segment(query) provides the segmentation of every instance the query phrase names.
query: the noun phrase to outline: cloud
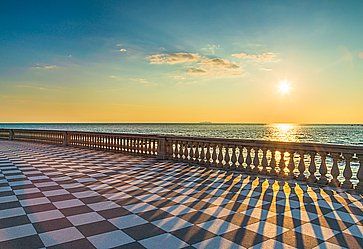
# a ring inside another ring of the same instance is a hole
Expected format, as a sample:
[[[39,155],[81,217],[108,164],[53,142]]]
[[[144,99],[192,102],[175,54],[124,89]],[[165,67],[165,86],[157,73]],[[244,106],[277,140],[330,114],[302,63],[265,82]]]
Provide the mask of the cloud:
[[[155,54],[147,57],[148,61],[149,59],[150,64],[169,64],[188,63],[200,61],[201,57],[199,54],[195,53],[180,52],[180,53],[157,54]]]
[[[196,68],[192,67],[194,68],[189,68],[187,69],[187,73],[192,74],[203,74],[207,73],[207,71],[201,68]]]
[[[147,58],[151,64],[181,64],[185,63],[190,64],[188,68],[184,69],[188,76],[192,76],[215,77],[233,77],[242,75],[243,72],[241,67],[237,64],[233,62],[226,59],[220,58],[213,58],[200,55],[201,54],[184,52],[182,53],[155,54],[148,57]]]
[[[197,65],[196,67],[192,67],[187,69],[187,73],[190,75],[194,76],[213,77],[213,78],[220,77],[234,77],[243,75],[243,71],[241,67],[237,64],[230,61],[226,59],[218,58],[203,58]]]
[[[363,59],[363,51],[358,53],[358,57],[361,59]]]
[[[277,54],[275,53],[269,52],[258,54],[251,54],[243,52],[235,54],[233,54],[231,56],[240,59],[245,59],[252,60],[258,62],[273,62],[277,61]]]
[[[32,66],[32,68],[42,70],[54,70],[59,68],[60,67],[56,65],[44,64],[36,64]]]
[[[240,67],[236,64],[228,60],[220,58],[206,58],[202,60],[200,64],[205,67],[220,68],[236,69]]]
[[[123,53],[127,51],[126,49],[122,48],[118,50],[122,53]]]

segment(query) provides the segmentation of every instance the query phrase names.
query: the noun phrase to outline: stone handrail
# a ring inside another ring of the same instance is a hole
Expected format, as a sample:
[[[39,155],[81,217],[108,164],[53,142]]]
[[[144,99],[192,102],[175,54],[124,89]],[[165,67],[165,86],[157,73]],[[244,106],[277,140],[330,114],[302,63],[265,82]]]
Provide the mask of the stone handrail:
[[[166,159],[196,164],[204,166],[244,172],[251,174],[263,175],[286,179],[294,179],[307,182],[311,184],[326,185],[348,189],[354,189],[363,193],[363,146],[357,146],[311,143],[280,142],[270,141],[215,138],[171,136],[134,134],[105,133],[49,130],[0,129],[0,138],[14,140],[41,142],[63,145],[105,150],[116,151],[155,156],[161,159]]]

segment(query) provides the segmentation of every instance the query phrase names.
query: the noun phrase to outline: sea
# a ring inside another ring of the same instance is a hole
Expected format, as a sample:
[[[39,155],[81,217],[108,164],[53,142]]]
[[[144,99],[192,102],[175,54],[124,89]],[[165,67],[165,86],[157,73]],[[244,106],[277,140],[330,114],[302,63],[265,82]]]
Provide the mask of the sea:
[[[105,132],[116,133],[151,134],[187,136],[229,138],[246,139],[275,141],[298,142],[310,142],[349,145],[363,145],[363,124],[350,124],[352,125],[340,124],[265,124],[206,123],[0,123],[0,128],[11,129],[45,129],[54,130],[77,131]]]

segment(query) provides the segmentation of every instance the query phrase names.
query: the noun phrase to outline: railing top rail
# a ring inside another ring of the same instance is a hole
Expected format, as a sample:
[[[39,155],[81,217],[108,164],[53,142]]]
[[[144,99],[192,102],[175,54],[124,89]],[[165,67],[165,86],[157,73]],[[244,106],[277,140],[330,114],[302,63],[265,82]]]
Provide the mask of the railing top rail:
[[[135,137],[156,139],[160,138],[164,138],[168,141],[178,140],[179,141],[204,143],[221,144],[242,145],[246,146],[279,149],[299,151],[301,150],[306,151],[311,151],[336,153],[354,153],[363,155],[363,146],[355,145],[326,144],[321,143],[291,142],[274,141],[266,140],[239,139],[223,138],[194,137],[188,136],[165,135],[149,134],[141,134],[119,133],[92,132],[88,131],[76,131],[54,130],[26,129],[5,129],[1,128],[0,131],[5,131],[12,130],[15,132],[33,132],[56,133],[62,133],[66,132],[69,134],[77,134],[100,135],[114,136]]]
[[[34,129],[7,129],[1,128],[0,131],[7,131],[11,130],[15,132],[29,132],[48,133],[57,133],[62,134],[66,132],[69,134],[85,134],[98,135],[117,136],[121,136],[136,137],[140,137],[156,139],[160,137],[159,135],[147,134],[141,134],[121,133],[113,133],[101,132],[81,131],[76,131],[58,130],[54,130]]]

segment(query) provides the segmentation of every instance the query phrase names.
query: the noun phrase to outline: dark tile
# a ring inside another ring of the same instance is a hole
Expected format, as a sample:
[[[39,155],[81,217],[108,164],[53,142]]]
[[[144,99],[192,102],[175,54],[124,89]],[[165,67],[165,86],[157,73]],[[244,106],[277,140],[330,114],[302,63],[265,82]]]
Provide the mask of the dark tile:
[[[44,197],[44,194],[41,192],[36,192],[38,193],[24,194],[17,195],[17,198],[20,200],[31,199],[35,198]]]
[[[50,231],[57,230],[73,226],[71,222],[68,219],[64,218],[59,218],[61,219],[57,219],[45,221],[34,223],[33,224],[34,227],[38,233],[41,233]]]
[[[253,246],[254,246],[268,239],[268,238],[264,236],[246,229],[245,228],[241,228],[241,229],[234,230],[229,232],[222,235],[220,236],[231,241],[235,243],[243,246],[247,248]]]
[[[122,230],[124,231],[124,232],[136,240],[140,240],[155,236],[165,233],[165,231],[150,223],[145,223],[147,224],[144,224],[128,228]]]
[[[47,203],[45,204],[36,205],[25,207],[24,208],[25,212],[29,214],[30,213],[40,212],[52,210],[58,209],[51,203]]]
[[[93,210],[87,206],[85,205],[83,206],[78,206],[66,208],[60,209],[60,213],[61,212],[66,216],[70,216],[85,213],[93,212]]]
[[[30,221],[29,218],[25,215],[21,215],[23,216],[18,216],[7,218],[0,219],[0,229],[10,227],[26,224],[31,222]]]
[[[353,225],[353,223],[351,223],[337,219],[335,219],[328,217],[321,216],[316,219],[311,221],[311,223],[321,226],[322,226],[338,231],[342,231],[349,227]]]
[[[195,226],[192,226],[184,228],[171,232],[172,234],[182,240],[191,245],[202,241],[211,238],[215,237],[216,235],[206,230],[194,225]]]
[[[74,196],[70,194],[65,194],[61,195],[51,196],[47,197],[51,202],[55,202],[67,200],[74,199]]]
[[[138,217],[139,216],[150,222],[161,219],[168,218],[168,217],[172,217],[174,216],[169,213],[160,209],[155,209],[150,211],[138,213]]]
[[[21,207],[21,206],[20,202],[16,201],[12,201],[14,202],[0,203],[0,210],[10,209],[12,208]]]
[[[212,216],[205,213],[202,212],[204,211],[192,211],[194,212],[190,212],[182,215],[177,216],[191,223],[196,224],[202,223],[211,220],[216,219],[216,218]]]
[[[201,201],[196,201],[194,202],[190,202],[185,204],[183,203],[185,205],[191,208],[198,210],[206,209],[207,208],[217,206],[215,205],[207,202]]]
[[[94,197],[79,198],[82,202],[86,204],[90,204],[100,202],[108,201],[108,199],[102,196],[92,196]]]
[[[97,211],[97,213],[104,217],[106,219],[111,219],[117,217],[123,216],[131,214],[131,212],[121,207],[117,208],[109,209],[105,210]]]
[[[33,236],[29,236],[11,240],[0,242],[0,248],[9,249],[25,248],[28,249],[36,249],[44,247],[44,245],[38,235],[31,235]]]
[[[363,246],[363,237],[360,238],[352,236],[352,235],[344,233],[340,233],[327,240],[329,242],[337,245],[341,247],[345,247],[351,249],[361,249]]]
[[[293,247],[298,248],[313,248],[317,246],[319,244],[323,242],[323,241],[315,237],[313,237],[300,233],[293,231],[295,230],[291,230],[286,232],[275,237],[274,239],[282,243],[287,244]]]
[[[107,221],[98,221],[100,222],[96,222],[77,226],[77,228],[85,237],[89,237],[95,235],[112,231],[117,230],[118,230],[118,228],[114,226],[114,225]]]
[[[241,213],[234,213],[222,218],[221,219],[225,220],[235,225],[242,227],[244,227],[248,225],[253,224],[260,221],[260,220],[251,216],[245,215]]]
[[[115,200],[114,202],[118,204],[119,205],[123,206],[139,203],[143,202],[135,198],[131,197],[130,198],[126,198],[121,200]]]
[[[143,249],[146,247],[143,247],[140,243],[136,242],[133,242],[131,243],[120,246],[112,248],[114,249]]]
[[[68,249],[72,248],[77,249],[90,249],[95,248],[92,243],[85,238],[83,239],[81,239],[60,244],[49,247],[46,248],[49,249]]]
[[[179,204],[177,203],[172,201],[167,199],[168,198],[165,198],[155,201],[149,203],[154,206],[159,208],[171,206]]]
[[[278,214],[275,216],[271,217],[266,220],[267,222],[275,224],[288,229],[293,229],[302,225],[306,223],[305,221],[292,217],[286,216],[282,214]]]

